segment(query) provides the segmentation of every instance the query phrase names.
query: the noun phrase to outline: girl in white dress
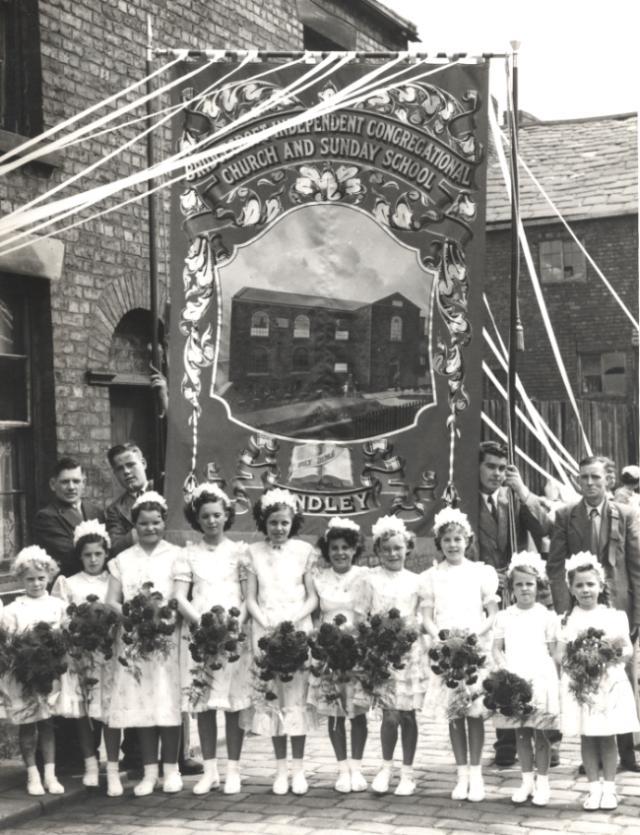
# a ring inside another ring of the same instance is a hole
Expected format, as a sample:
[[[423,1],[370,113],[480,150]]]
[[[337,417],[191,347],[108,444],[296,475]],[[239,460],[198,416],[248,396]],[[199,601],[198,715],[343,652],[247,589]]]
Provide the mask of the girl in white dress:
[[[512,795],[513,803],[525,803],[530,796],[534,805],[543,806],[549,802],[550,792],[548,776],[552,747],[545,731],[559,727],[559,693],[557,669],[553,658],[556,636],[556,615],[536,601],[538,593],[547,589],[545,563],[536,552],[521,552],[513,556],[507,571],[507,588],[516,603],[497,613],[494,630],[493,655],[497,667],[506,669],[531,683],[533,692],[531,704],[536,710],[529,725],[519,726],[515,728],[517,753],[522,773],[522,784]],[[508,719],[495,717],[496,727],[515,727]],[[544,728],[535,725],[536,721],[544,720]],[[537,773],[534,786],[534,760]]]
[[[498,576],[494,568],[486,564],[467,560],[465,554],[474,537],[466,515],[454,508],[446,508],[436,514],[434,521],[434,538],[437,549],[444,555],[444,559],[423,573],[425,600],[423,615],[425,631],[433,641],[437,641],[439,632],[444,629],[467,630],[478,637],[480,649],[488,651],[491,646],[491,631],[498,608]],[[473,701],[467,716],[449,722],[450,737],[458,775],[451,797],[456,800],[467,799],[474,802],[483,800],[485,795],[481,766],[481,758],[484,741],[484,708],[480,697]],[[450,692],[441,676],[432,673],[429,682],[426,707],[433,713],[445,718]]]
[[[256,503],[253,510],[258,530],[266,536],[266,541],[252,544],[248,548],[248,561],[247,608],[253,619],[252,637],[254,653],[259,654],[258,641],[264,634],[284,621],[291,621],[297,630],[310,632],[312,628],[311,613],[316,609],[318,601],[312,578],[315,556],[314,546],[295,538],[302,524],[303,516],[298,499],[289,491],[277,488],[267,491]],[[292,764],[291,791],[296,794],[305,794],[308,789],[304,768],[304,753],[307,731],[311,723],[311,716],[307,706],[308,672],[297,672],[290,683],[277,682],[278,706],[276,710],[263,702],[258,702],[254,708],[250,727],[253,732],[271,736],[276,760],[276,774],[272,789],[275,794],[286,794],[289,789],[287,766],[287,736],[291,736]]]
[[[144,769],[143,779],[133,788],[136,796],[150,795],[154,790],[158,780],[158,741],[162,742],[163,792],[174,793],[181,790],[182,782],[177,763],[181,728],[181,699],[178,639],[175,632],[171,639],[171,646],[166,658],[160,655],[140,662],[141,678],[139,683],[129,670],[118,663],[115,669],[108,721],[110,727],[119,728],[135,727],[138,731]],[[118,613],[122,614],[122,603],[128,601],[141,591],[145,583],[153,582],[153,591],[161,592],[166,600],[170,599],[173,589],[174,564],[181,555],[181,549],[163,540],[167,510],[165,499],[155,491],[148,491],[136,499],[131,511],[138,542],[108,562],[109,577],[107,601]]]
[[[244,600],[246,593],[246,544],[231,542],[224,533],[233,523],[235,512],[233,503],[222,489],[215,484],[205,483],[196,488],[185,507],[185,516],[193,528],[203,534],[201,542],[186,547],[174,567],[174,593],[186,624],[199,624],[201,615],[217,604],[227,610],[235,606],[240,612],[240,624],[246,621],[246,608]],[[194,704],[189,698],[193,677],[190,671],[195,664],[189,650],[190,632],[184,628],[181,643],[181,662],[183,697],[183,710],[196,712],[200,742],[204,763],[204,773],[193,789],[194,794],[203,794],[219,784],[216,754],[217,742],[217,710],[224,710],[228,759],[224,794],[237,794],[241,787],[239,764],[244,732],[239,724],[240,711],[250,706],[249,664],[251,656],[247,642],[240,646],[240,658],[232,663],[225,662],[222,668],[215,672],[213,683],[205,698],[198,699]]]
[[[318,597],[322,623],[331,623],[337,615],[345,616],[347,625],[356,623],[356,596],[369,569],[353,564],[363,550],[363,539],[358,525],[349,519],[334,517],[329,520],[326,531],[316,544],[327,566],[314,573],[313,582]],[[341,793],[365,791],[367,784],[362,772],[362,759],[367,737],[367,704],[362,698],[358,704],[354,703],[354,683],[346,683],[344,691],[344,707],[337,701],[327,702],[323,697],[320,680],[311,676],[308,700],[321,716],[328,716],[328,733],[338,764],[338,776],[334,788]],[[350,718],[351,732],[351,764],[347,762],[346,717]]]
[[[406,557],[414,546],[414,539],[402,520],[395,516],[383,516],[372,526],[373,548],[380,561],[380,565],[370,570],[364,578],[361,599],[357,603],[362,615],[386,614],[393,608],[397,609],[409,628],[419,629],[420,609],[423,604],[422,585],[419,575],[404,568]],[[393,758],[399,731],[401,731],[402,757],[401,778],[393,794],[405,797],[414,793],[416,786],[413,771],[413,766],[418,736],[416,711],[422,707],[425,694],[425,678],[423,672],[421,643],[418,639],[413,644],[401,670],[392,670],[388,695],[383,698],[380,734],[383,761],[382,766],[372,782],[372,790],[377,793],[388,792],[393,766]]]
[[[115,658],[106,660],[99,653],[93,673],[98,682],[93,687],[87,716],[82,704],[82,714],[78,719],[78,736],[85,763],[84,786],[95,787],[99,784],[98,762],[93,721],[103,725],[104,738],[107,757],[107,792],[109,796],[119,796],[123,793],[118,764],[121,731],[117,728],[109,728],[106,723]],[[63,600],[66,605],[72,603],[79,605],[85,602],[88,596],[95,595],[101,603],[106,601],[109,574],[105,567],[111,543],[105,526],[96,520],[87,520],[79,524],[74,531],[74,553],[77,561],[84,569],[67,578],[60,574],[53,587],[52,595]]]
[[[57,713],[56,703],[60,696],[60,688],[55,688],[50,699],[24,700],[20,684],[8,675],[4,675],[1,689],[5,697],[5,709],[7,721],[17,725],[20,750],[27,770],[27,792],[31,795],[43,795],[47,791],[52,794],[62,794],[64,789],[57,779],[55,772],[55,750],[54,731],[51,717]],[[21,550],[12,564],[12,575],[24,585],[25,595],[17,598],[4,608],[0,625],[9,633],[23,632],[41,621],[58,628],[62,626],[65,615],[65,606],[62,601],[49,595],[47,586],[59,570],[57,563],[40,546],[30,546]],[[40,746],[44,764],[44,781],[42,781],[36,762],[36,750]]]
[[[566,561],[565,567],[571,598],[570,608],[561,619],[558,637],[557,653],[560,661],[564,658],[567,644],[590,627],[604,631],[606,638],[620,642],[622,649],[620,662],[606,669],[597,692],[586,704],[579,703],[570,689],[568,676],[563,670],[560,683],[561,729],[565,735],[580,735],[582,759],[589,784],[589,792],[582,806],[587,810],[611,810],[617,807],[615,780],[617,760],[616,735],[640,731],[632,688],[625,671],[625,663],[633,656],[629,623],[626,612],[609,607],[604,571],[596,557],[588,552],[579,552]]]

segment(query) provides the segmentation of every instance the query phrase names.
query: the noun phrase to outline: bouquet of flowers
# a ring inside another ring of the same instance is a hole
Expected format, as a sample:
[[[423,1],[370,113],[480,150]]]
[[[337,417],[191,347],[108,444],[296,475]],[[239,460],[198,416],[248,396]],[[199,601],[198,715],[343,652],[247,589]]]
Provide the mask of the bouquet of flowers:
[[[344,713],[347,709],[344,686],[353,680],[353,671],[361,659],[361,650],[354,627],[346,626],[347,620],[343,614],[337,614],[331,623],[323,623],[308,639],[311,657],[315,663],[310,664],[310,673],[320,679],[323,696],[328,704],[340,702]]]
[[[576,640],[568,642],[562,666],[569,678],[569,689],[580,705],[592,704],[594,695],[599,691],[603,679],[609,667],[622,661],[623,644],[621,640],[612,640],[605,637],[604,631],[591,627],[577,635]]]
[[[439,640],[428,652],[432,672],[442,677],[445,685],[452,691],[449,696],[447,711],[449,721],[467,716],[473,704],[481,696],[481,689],[475,686],[478,682],[478,671],[485,665],[486,657],[479,652],[477,646],[478,640],[476,635],[465,630],[447,629],[439,631]]]
[[[192,658],[198,665],[191,670],[193,676],[189,694],[190,703],[194,706],[210,691],[216,671],[220,670],[224,664],[237,662],[240,656],[240,644],[246,640],[245,634],[241,632],[239,623],[240,611],[234,606],[227,611],[221,606],[217,605],[202,614],[199,624],[190,625],[191,639],[189,645],[189,650]]]
[[[24,698],[30,705],[25,708],[25,715],[30,714],[39,701],[48,699],[53,691],[55,682],[68,670],[65,658],[67,650],[65,638],[62,630],[53,628],[50,624],[41,621],[26,630],[10,635],[7,650],[9,661],[8,671],[20,687]]]
[[[402,670],[405,666],[404,659],[419,636],[416,631],[407,627],[404,619],[396,608],[391,608],[387,614],[375,614],[357,626],[360,659],[354,671],[355,677],[366,694],[373,697],[375,701],[383,702],[391,686],[392,670]]]
[[[123,651],[117,660],[130,671],[138,683],[141,679],[140,661],[148,661],[155,653],[167,658],[173,643],[172,637],[177,625],[177,602],[174,598],[166,601],[161,593],[153,590],[153,582],[145,582],[140,592],[122,606],[122,641],[124,645]]]
[[[119,619],[116,613],[109,607],[102,603],[96,595],[88,595],[85,602],[78,605],[72,603],[66,608],[70,619],[66,628],[66,638],[69,656],[73,662],[73,668],[77,675],[87,715],[93,696],[93,691],[99,680],[97,675],[99,667],[112,658],[114,640]]]
[[[532,703],[533,691],[529,682],[519,676],[504,669],[500,669],[489,674],[483,682],[483,688],[486,694],[483,701],[486,708],[494,713],[498,713],[505,717],[512,719],[517,723],[524,723],[536,711]]]
[[[262,653],[256,660],[256,665],[258,669],[258,677],[261,683],[260,689],[269,702],[279,698],[268,682],[279,681],[284,683],[292,681],[294,674],[305,669],[308,658],[308,646],[306,632],[296,629],[291,621],[284,621],[258,640],[258,647]]]

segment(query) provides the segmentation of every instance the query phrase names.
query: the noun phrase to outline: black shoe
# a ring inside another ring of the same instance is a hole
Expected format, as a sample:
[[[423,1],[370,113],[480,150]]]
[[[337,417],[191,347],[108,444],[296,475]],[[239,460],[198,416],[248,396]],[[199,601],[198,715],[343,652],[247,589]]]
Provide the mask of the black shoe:
[[[586,771],[584,765],[581,763],[578,769],[578,774],[581,775],[586,775]]]
[[[621,760],[618,766],[618,771],[636,772],[640,772],[640,766],[635,759],[633,760],[628,760],[624,759],[626,760]]]
[[[550,767],[558,767],[560,764],[560,757],[558,753],[554,751],[552,751],[550,759]]]
[[[497,753],[492,764],[496,766],[502,768],[511,767],[515,765],[516,760],[515,756],[511,756],[504,754],[499,755]]]
[[[186,758],[178,764],[181,775],[195,775],[203,773],[203,763],[193,758]]]

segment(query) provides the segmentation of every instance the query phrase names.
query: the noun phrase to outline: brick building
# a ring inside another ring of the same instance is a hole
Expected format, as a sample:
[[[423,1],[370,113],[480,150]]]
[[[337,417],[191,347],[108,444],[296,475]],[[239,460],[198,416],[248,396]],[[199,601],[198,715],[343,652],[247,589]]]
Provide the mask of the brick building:
[[[48,499],[47,481],[52,462],[62,454],[79,457],[88,476],[88,494],[103,500],[114,492],[104,453],[111,444],[132,437],[147,446],[153,425],[148,378],[150,319],[149,286],[149,228],[146,202],[136,202],[72,229],[30,239],[29,246],[0,257],[0,500],[0,542],[5,560],[27,540],[32,513]],[[1,104],[0,154],[13,149],[25,140],[122,90],[144,76],[148,13],[153,19],[155,44],[168,47],[299,50],[306,49],[405,50],[409,40],[418,40],[414,26],[374,0],[252,0],[218,0],[214,9],[207,3],[106,3],[101,0],[6,0],[0,4]],[[140,127],[123,127],[46,157],[6,176],[0,184],[0,209],[5,215],[104,157],[135,136]],[[119,178],[147,165],[144,139],[109,161],[81,181],[82,189]],[[157,231],[160,281],[160,310],[166,310],[168,275],[168,194],[164,194]],[[169,130],[157,139],[157,157],[170,152]]]
[[[551,321],[593,447],[617,458],[621,466],[637,457],[638,345],[631,322],[524,170],[520,178],[522,218]],[[519,132],[520,154],[634,317],[638,317],[638,191],[637,114],[626,114],[603,117],[542,122],[523,115]],[[488,171],[486,292],[504,338],[508,337],[510,254],[510,205],[496,157],[492,158]],[[520,299],[526,351],[518,356],[518,369],[529,396],[546,404],[568,401],[547,337],[526,266],[522,257]],[[548,416],[559,414],[554,432],[567,431],[564,440],[579,455],[575,426],[569,427],[571,410],[568,404],[561,411],[549,407]],[[486,361],[498,372],[496,359],[486,351]],[[496,398],[495,390],[488,384],[485,395]],[[615,415],[618,426],[607,425],[609,415]]]

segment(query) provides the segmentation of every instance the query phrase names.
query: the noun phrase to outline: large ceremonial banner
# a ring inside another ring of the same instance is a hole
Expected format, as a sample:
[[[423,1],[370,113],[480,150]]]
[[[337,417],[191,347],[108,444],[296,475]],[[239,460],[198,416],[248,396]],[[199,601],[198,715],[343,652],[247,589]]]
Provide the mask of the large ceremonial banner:
[[[268,485],[284,486],[300,495],[307,516],[303,533],[315,537],[334,513],[356,518],[366,534],[379,514],[397,513],[417,535],[428,535],[434,513],[446,501],[459,501],[474,518],[481,400],[481,303],[484,253],[487,80],[487,63],[473,62],[444,66],[402,62],[387,70],[380,64],[350,62],[331,75],[289,88],[309,67],[248,62],[220,86],[234,67],[219,61],[197,75],[198,85],[177,93],[186,104],[177,127],[175,147],[199,155],[186,164],[186,179],[174,189],[171,264],[170,400],[167,469],[170,530],[185,529],[181,506],[186,492],[205,479],[223,482],[236,501],[235,533],[254,531],[250,507]],[[375,85],[362,92],[357,82],[378,68]],[[353,90],[349,103],[332,110],[340,91]]]

